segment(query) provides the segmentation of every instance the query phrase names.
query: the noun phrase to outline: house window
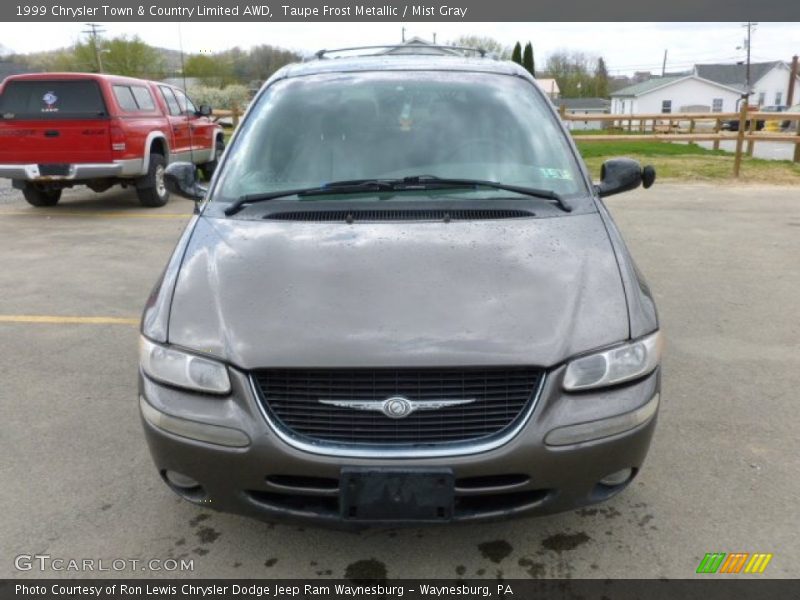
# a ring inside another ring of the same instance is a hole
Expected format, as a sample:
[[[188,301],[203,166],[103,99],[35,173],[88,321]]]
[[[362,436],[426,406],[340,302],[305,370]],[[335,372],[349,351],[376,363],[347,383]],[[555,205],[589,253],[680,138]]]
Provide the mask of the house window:
[[[765,92],[760,92],[758,96],[758,105],[760,106],[764,105],[765,101]]]
[[[625,112],[625,100],[621,101],[621,113],[624,114]]]
[[[712,101],[712,112],[722,112],[723,110],[723,99],[721,98],[714,98]]]
[[[782,103],[782,92],[778,91],[780,92],[776,92],[775,99],[775,105],[776,105],[780,106]]]
[[[661,112],[665,114],[668,114],[672,112],[672,104],[671,100],[663,100],[662,103],[662,107]]]

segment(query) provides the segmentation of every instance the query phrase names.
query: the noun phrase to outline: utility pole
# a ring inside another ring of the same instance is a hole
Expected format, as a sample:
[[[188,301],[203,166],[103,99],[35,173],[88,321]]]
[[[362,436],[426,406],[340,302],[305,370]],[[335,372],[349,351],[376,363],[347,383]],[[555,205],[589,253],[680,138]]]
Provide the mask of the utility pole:
[[[665,75],[666,70],[666,66],[668,50],[666,49],[665,48],[662,66],[662,72],[661,74],[663,78]]]
[[[745,90],[745,100],[749,105],[749,99],[752,92],[751,85],[751,38],[757,24],[754,22],[748,22],[742,27],[745,27],[747,31],[746,38],[744,41],[744,48],[746,52]]]
[[[98,72],[103,74],[103,67],[100,49],[98,45],[98,36],[106,31],[99,25],[95,23],[85,23],[88,29],[81,32],[90,36],[96,60]]]
[[[437,36],[436,32],[433,32],[433,44],[436,45],[436,40]]]
[[[792,58],[791,70],[790,71],[789,84],[787,92],[786,106],[791,107],[794,101],[794,91],[797,80],[798,70],[798,56],[795,54]]]
[[[401,29],[401,39],[402,43],[405,43],[405,35],[406,29],[407,28],[403,27]]]

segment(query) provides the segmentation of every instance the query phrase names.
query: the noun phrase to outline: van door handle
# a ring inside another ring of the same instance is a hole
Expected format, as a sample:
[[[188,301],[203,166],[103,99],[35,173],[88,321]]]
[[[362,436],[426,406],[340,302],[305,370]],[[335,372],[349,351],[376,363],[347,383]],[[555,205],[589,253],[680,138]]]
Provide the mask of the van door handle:
[[[53,138],[54,137],[58,137],[60,136],[60,132],[56,130],[48,130],[44,132],[44,136],[47,137]]]

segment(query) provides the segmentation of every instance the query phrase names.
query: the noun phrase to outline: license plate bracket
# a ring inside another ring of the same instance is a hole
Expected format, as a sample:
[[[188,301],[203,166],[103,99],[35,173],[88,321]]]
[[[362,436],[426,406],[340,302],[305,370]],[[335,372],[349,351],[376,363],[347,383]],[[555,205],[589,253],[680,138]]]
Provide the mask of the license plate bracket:
[[[65,176],[69,175],[70,169],[70,164],[62,163],[51,163],[47,164],[39,164],[38,166],[40,176]]]
[[[346,520],[394,522],[399,521],[447,521],[452,518],[454,501],[454,475],[450,468],[428,469],[343,467],[340,476],[340,506],[342,518]]]

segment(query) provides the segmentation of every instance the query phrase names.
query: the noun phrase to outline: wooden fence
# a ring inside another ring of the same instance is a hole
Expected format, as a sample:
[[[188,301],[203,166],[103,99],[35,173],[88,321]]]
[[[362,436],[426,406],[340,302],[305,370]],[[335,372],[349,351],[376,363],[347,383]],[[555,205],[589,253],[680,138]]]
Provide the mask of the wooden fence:
[[[738,113],[689,113],[621,115],[607,114],[568,114],[563,104],[559,110],[563,121],[599,121],[606,124],[607,134],[587,135],[573,134],[574,139],[581,142],[636,141],[686,142],[711,141],[714,149],[719,149],[721,141],[735,141],[733,173],[735,177],[739,177],[743,155],[752,156],[755,142],[786,142],[794,144],[793,161],[800,163],[800,113],[781,113],[748,111],[746,104]],[[776,133],[756,130],[758,121],[790,122],[794,131],[783,133]],[[236,108],[232,110],[213,110],[213,119],[231,118],[233,128],[237,126],[242,111]],[[721,125],[726,121],[739,121],[738,132],[724,132]]]
[[[574,140],[583,142],[638,141],[685,142],[712,141],[714,149],[719,149],[721,141],[735,141],[733,173],[736,178],[740,175],[742,155],[752,156],[755,142],[782,142],[794,144],[793,160],[800,163],[800,113],[782,113],[749,111],[746,105],[737,113],[686,113],[658,114],[568,114],[563,104],[560,109],[561,119],[568,123],[574,121],[599,121],[606,124],[607,134],[589,135],[573,134]],[[764,131],[757,131],[757,122],[767,123],[773,121],[790,122],[792,131],[784,133]],[[737,132],[724,132],[721,125],[726,121],[738,121],[739,125]]]
[[[213,109],[212,117],[216,122],[223,118],[231,118],[232,126],[235,129],[238,125],[239,119],[242,113],[241,109],[235,108],[233,110],[221,109]]]

